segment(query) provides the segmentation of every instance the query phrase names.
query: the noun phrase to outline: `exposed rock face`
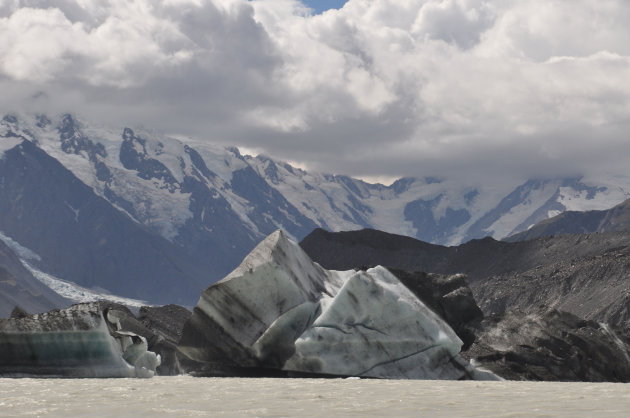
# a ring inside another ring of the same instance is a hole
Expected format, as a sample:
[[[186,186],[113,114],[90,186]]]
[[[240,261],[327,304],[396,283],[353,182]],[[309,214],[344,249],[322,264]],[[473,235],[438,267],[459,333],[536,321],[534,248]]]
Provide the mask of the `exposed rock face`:
[[[630,382],[630,332],[604,324],[581,319],[569,313],[552,310],[541,313],[528,313],[512,310],[511,311],[485,319],[480,328],[477,340],[467,352],[463,355],[478,364],[504,378],[511,380]]]
[[[372,230],[332,233],[317,229],[300,243],[308,254],[325,268],[342,269],[380,264],[406,270],[428,271],[443,274],[466,273],[477,303],[485,314],[501,313],[510,307],[529,312],[543,306],[570,312],[584,318],[624,326],[630,319],[630,283],[627,279],[630,272],[630,232],[614,232],[598,234],[556,236],[521,242],[508,243],[491,239],[475,240],[456,247],[442,247],[420,242],[411,238]]]
[[[201,364],[206,374],[250,374],[261,373],[334,375],[394,378],[425,378],[458,379],[480,377],[458,354],[462,343],[453,330],[385,268],[378,267],[365,271],[329,271],[312,262],[299,247],[278,230],[258,245],[235,271],[203,292],[190,320],[185,326],[179,349],[188,358]]]
[[[52,311],[20,318],[0,319],[0,376],[17,376],[34,375],[73,377],[151,377],[160,363],[160,357],[148,350],[146,339],[134,333],[123,330],[115,311],[108,309],[103,311],[97,302],[74,305],[68,309]]]
[[[148,341],[150,350],[160,354],[163,363],[158,367],[157,371],[159,375],[175,375],[183,373],[183,369],[180,364],[180,360],[177,349],[177,345],[181,338],[184,326],[191,316],[191,312],[183,307],[176,305],[168,305],[160,307],[141,307],[138,319],[147,328],[152,332],[146,336]]]

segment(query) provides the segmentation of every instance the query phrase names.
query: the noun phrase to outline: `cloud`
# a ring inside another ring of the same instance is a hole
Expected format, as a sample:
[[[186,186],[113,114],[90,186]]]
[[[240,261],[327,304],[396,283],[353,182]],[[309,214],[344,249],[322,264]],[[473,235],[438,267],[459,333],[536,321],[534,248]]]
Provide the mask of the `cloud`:
[[[606,168],[625,171],[630,113],[630,4],[622,0],[591,1],[531,0],[492,2],[481,0],[350,0],[343,8],[315,15],[298,0],[130,0],[16,0],[0,2],[0,110],[43,108],[53,112],[74,111],[101,122],[123,125],[143,124],[176,133],[264,150],[270,156],[300,162],[316,170],[366,176],[434,175],[491,178],[578,174]]]

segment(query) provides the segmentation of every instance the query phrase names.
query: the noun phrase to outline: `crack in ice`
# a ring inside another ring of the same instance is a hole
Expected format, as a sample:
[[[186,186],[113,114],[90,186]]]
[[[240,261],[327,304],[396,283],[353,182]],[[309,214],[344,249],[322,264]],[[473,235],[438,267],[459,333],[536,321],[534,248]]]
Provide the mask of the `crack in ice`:
[[[369,372],[377,367],[387,364],[395,363],[395,362],[409,358],[427,351],[441,346],[440,344],[435,344],[422,349],[404,356],[385,361],[377,363],[369,368],[357,374],[358,376],[362,376]]]

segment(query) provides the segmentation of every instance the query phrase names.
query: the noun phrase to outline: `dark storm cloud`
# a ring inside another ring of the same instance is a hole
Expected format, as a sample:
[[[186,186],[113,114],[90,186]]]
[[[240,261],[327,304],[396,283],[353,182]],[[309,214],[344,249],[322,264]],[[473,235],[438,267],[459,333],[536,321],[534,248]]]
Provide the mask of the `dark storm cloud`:
[[[140,125],[227,144],[236,144],[323,171],[365,176],[435,175],[487,179],[541,175],[572,175],[606,169],[626,171],[630,109],[630,4],[622,0],[605,2],[544,0],[490,2],[479,0],[350,0],[344,8],[314,16],[297,0],[166,0],[162,1],[18,0],[0,2],[0,111],[77,112],[89,119],[115,125]]]

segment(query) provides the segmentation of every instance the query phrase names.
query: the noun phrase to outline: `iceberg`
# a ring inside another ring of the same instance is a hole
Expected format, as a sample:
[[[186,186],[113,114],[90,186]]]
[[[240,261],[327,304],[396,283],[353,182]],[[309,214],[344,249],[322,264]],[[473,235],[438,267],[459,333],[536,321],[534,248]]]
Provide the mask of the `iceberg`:
[[[429,308],[388,270],[380,266],[364,271],[328,271],[312,261],[301,248],[281,231],[276,231],[259,244],[232,273],[203,292],[190,320],[186,323],[179,346],[180,353],[197,365],[191,369],[198,374],[213,375],[355,376],[360,377],[426,379],[489,379],[495,376],[477,371],[459,355],[463,343],[448,324]]]
[[[147,350],[147,342],[145,338],[134,333],[121,330],[119,320],[116,315],[101,309],[98,303],[83,303],[61,310],[54,310],[46,313],[7,319],[0,319],[0,376],[7,377],[33,376],[62,377],[152,377],[160,363],[160,356]]]

